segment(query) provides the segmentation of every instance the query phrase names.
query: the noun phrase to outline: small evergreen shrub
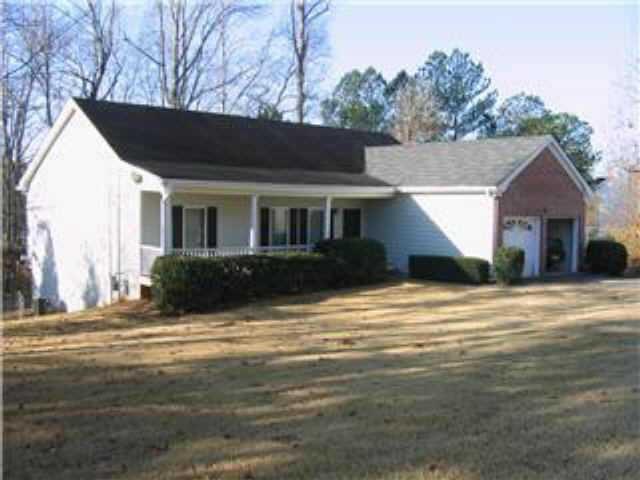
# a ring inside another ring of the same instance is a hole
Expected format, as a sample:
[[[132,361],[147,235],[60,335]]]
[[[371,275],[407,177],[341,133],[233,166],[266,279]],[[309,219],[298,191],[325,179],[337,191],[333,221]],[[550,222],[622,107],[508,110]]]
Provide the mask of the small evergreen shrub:
[[[585,261],[590,271],[594,273],[603,273],[616,276],[622,275],[627,268],[628,254],[626,247],[621,243],[610,240],[591,240],[587,246],[586,257]]]
[[[479,258],[469,257],[459,257],[416,255],[409,256],[409,275],[413,278],[448,282],[474,284],[482,284],[489,282],[489,276],[490,264],[485,260]]]
[[[525,256],[525,252],[521,249],[514,247],[499,247],[495,255],[494,264],[495,277],[498,283],[505,285],[513,284],[521,279],[524,265]]]
[[[343,271],[340,279],[343,286],[366,284],[382,280],[386,277],[387,267],[386,251],[384,245],[376,240],[360,238],[323,240],[316,244],[314,251],[328,257],[335,259],[342,267]]]

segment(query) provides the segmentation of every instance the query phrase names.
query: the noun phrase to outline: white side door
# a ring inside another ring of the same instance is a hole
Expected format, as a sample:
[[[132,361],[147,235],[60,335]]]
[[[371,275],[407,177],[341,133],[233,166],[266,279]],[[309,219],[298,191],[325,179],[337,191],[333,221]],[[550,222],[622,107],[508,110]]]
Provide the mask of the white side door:
[[[516,247],[522,249],[525,253],[525,258],[523,272],[523,277],[530,277],[540,275],[540,219],[537,217],[505,217],[503,224],[503,245],[509,247]]]

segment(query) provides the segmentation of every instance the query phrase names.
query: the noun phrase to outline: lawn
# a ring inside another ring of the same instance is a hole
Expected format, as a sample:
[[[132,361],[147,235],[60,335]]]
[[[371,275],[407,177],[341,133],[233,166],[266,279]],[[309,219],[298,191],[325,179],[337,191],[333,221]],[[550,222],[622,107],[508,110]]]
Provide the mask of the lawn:
[[[383,479],[406,480],[429,479],[640,479],[640,280],[594,280],[534,284],[510,289],[458,287],[426,283],[390,283],[378,287],[278,299],[215,314],[163,317],[141,301],[79,314],[4,321],[4,479],[92,479]]]

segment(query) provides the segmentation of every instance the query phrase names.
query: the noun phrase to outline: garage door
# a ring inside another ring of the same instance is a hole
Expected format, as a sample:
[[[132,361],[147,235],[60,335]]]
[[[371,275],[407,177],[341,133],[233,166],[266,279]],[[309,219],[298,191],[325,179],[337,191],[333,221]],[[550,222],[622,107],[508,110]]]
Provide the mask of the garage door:
[[[539,275],[540,255],[540,219],[536,217],[505,217],[503,225],[503,245],[522,249],[525,253],[525,260],[523,272],[523,277],[530,277]]]

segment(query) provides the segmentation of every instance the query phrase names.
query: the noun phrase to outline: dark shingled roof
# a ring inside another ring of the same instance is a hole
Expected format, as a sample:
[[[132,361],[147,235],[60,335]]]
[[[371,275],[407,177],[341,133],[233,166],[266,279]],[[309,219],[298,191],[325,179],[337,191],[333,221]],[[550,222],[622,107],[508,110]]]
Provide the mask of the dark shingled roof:
[[[530,136],[528,137],[508,137],[470,141],[448,142],[435,142],[417,145],[406,145],[366,148],[367,167],[366,173],[391,185],[440,187],[453,186],[497,186],[553,138],[549,136]]]
[[[247,118],[243,117],[82,99],[74,99],[79,106],[122,160],[145,169],[164,178],[306,184],[381,186],[386,183],[365,174],[365,147],[398,144],[396,140],[385,134]]]

